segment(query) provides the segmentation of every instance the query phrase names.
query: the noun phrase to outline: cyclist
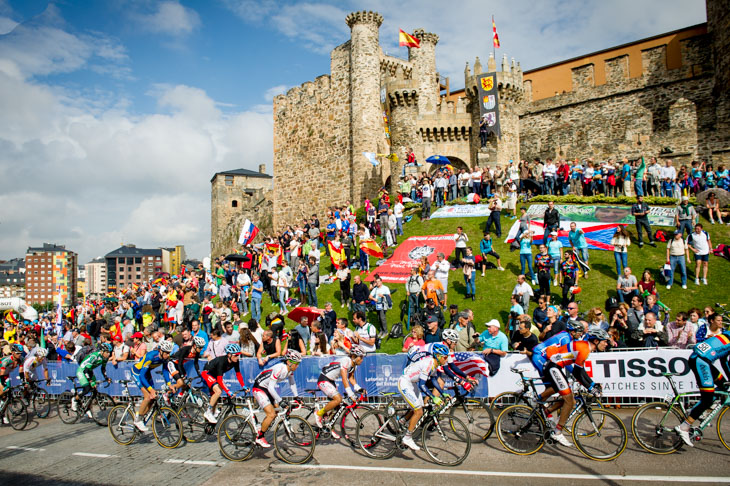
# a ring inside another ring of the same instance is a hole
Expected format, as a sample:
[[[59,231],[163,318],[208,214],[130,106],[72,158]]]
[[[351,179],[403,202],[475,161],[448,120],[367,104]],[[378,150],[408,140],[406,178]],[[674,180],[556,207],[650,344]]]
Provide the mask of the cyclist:
[[[441,405],[442,399],[438,396],[434,396],[427,383],[428,381],[443,397],[447,396],[436,380],[438,367],[446,364],[450,353],[448,347],[442,343],[434,343],[430,354],[423,357],[417,361],[413,362],[406,367],[398,382],[398,389],[401,395],[412,409],[407,431],[403,439],[403,443],[415,452],[421,449],[413,440],[412,434],[423,414],[423,400],[421,393],[432,399],[434,404]]]
[[[196,372],[200,377],[199,360],[202,351],[206,345],[204,337],[196,336],[193,339],[193,344],[179,348],[170,358],[167,364],[168,371],[173,382],[169,393],[165,395],[168,397],[176,391],[182,392],[184,385],[184,379],[187,375],[184,365],[189,360],[193,359]]]
[[[363,389],[354,381],[354,375],[356,367],[361,364],[366,353],[362,346],[358,345],[353,345],[350,350],[349,357],[344,357],[337,361],[333,361],[322,368],[317,383],[318,387],[330,400],[326,405],[315,414],[315,421],[317,426],[323,428],[323,418],[324,414],[338,407],[342,401],[342,397],[337,388],[336,381],[338,376],[342,376],[342,382],[345,387],[345,391],[350,399],[355,400],[355,393]],[[339,439],[339,435],[333,430],[330,432],[335,439]]]
[[[4,395],[11,386],[10,373],[16,368],[18,368],[20,374],[23,372],[23,366],[24,350],[22,345],[16,343],[11,346],[11,354],[0,361],[0,382],[2,385],[2,390],[0,390],[0,398]]]
[[[111,381],[106,373],[106,365],[111,356],[113,349],[111,343],[102,343],[97,346],[97,351],[91,353],[82,360],[78,367],[76,374],[80,388],[72,399],[71,403],[71,407],[74,412],[78,409],[78,401],[85,395],[90,392],[92,388],[96,386],[96,378],[93,371],[100,366],[103,377],[107,381]]]
[[[533,348],[531,360],[540,375],[542,375],[547,359],[545,352],[548,347],[555,346],[562,346],[576,340],[580,340],[584,333],[585,328],[581,323],[573,320],[569,320],[566,325],[567,330],[554,335]],[[546,399],[549,395],[544,397]]]
[[[203,416],[211,423],[217,423],[216,405],[224,390],[227,396],[231,394],[229,389],[224,382],[224,374],[230,370],[234,369],[238,381],[242,388],[245,387],[242,375],[241,376],[239,360],[241,353],[241,347],[236,343],[230,343],[223,348],[226,354],[210,360],[205,366],[201,376],[208,386],[211,394],[208,408]]]
[[[575,405],[575,399],[563,369],[568,369],[577,380],[592,393],[596,395],[601,393],[601,386],[593,382],[584,369],[584,365],[592,351],[605,351],[610,337],[607,332],[598,327],[589,329],[584,341],[573,341],[565,345],[548,347],[545,352],[548,360],[544,370],[542,378],[548,386],[542,395],[543,400],[556,392],[560,395],[560,417],[551,435],[553,439],[562,445],[570,447],[572,445],[562,433],[562,429]]]
[[[288,379],[291,390],[294,396],[299,396],[293,374],[299,365],[302,359],[301,353],[292,349],[288,349],[284,356],[284,360],[263,371],[255,378],[252,390],[252,393],[256,400],[260,408],[264,410],[266,416],[262,422],[260,430],[256,439],[256,443],[262,447],[269,449],[270,445],[263,436],[276,416],[275,410],[283,401],[276,391],[276,387],[278,383]]]
[[[158,367],[162,367],[162,371],[165,382],[169,384],[170,380],[170,376],[166,365],[174,346],[173,342],[169,341],[162,341],[159,345],[159,347],[148,352],[139,360],[135,364],[132,368],[132,375],[136,384],[139,386],[143,394],[143,399],[140,404],[134,425],[142,432],[147,432],[148,428],[145,426],[143,418],[150,408],[151,402],[155,399],[157,395],[153,385],[151,370]]]
[[[23,365],[25,380],[28,382],[38,380],[39,368],[42,368],[45,378],[46,384],[50,384],[50,381],[47,366],[47,360],[48,350],[39,346],[35,353],[27,357]]]
[[[475,385],[476,380],[467,376],[462,370],[455,365],[455,348],[459,338],[458,332],[453,329],[445,329],[442,333],[442,343],[431,343],[424,346],[412,346],[408,351],[407,355],[409,363],[414,363],[427,356],[433,356],[433,347],[437,344],[444,344],[449,350],[448,358],[446,364],[438,369],[439,373],[444,373],[457,384],[462,385],[468,382]],[[443,380],[439,383],[443,386]]]
[[[689,359],[689,365],[695,376],[700,392],[700,400],[691,410],[688,417],[674,429],[688,446],[693,446],[689,433],[691,425],[711,406],[714,400],[715,386],[726,391],[727,385],[721,373],[713,366],[713,362],[719,360],[726,377],[730,380],[730,331],[723,330],[721,334],[712,337],[696,345]],[[709,316],[708,322],[712,322],[717,314]]]

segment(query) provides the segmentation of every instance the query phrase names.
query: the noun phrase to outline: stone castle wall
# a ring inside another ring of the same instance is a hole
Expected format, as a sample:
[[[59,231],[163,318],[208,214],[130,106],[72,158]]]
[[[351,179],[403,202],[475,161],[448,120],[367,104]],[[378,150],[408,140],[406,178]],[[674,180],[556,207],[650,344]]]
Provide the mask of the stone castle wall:
[[[519,119],[520,141],[520,155],[523,159],[552,157],[605,159],[659,154],[668,148],[673,152],[666,157],[674,159],[674,164],[685,163],[698,158],[711,160],[714,152],[727,144],[727,135],[715,131],[716,117],[712,93],[714,69],[710,39],[705,35],[681,41],[682,67],[668,71],[666,60],[666,45],[642,51],[642,76],[634,78],[628,78],[628,55],[606,60],[606,84],[596,86],[594,75],[595,65],[589,64],[573,69],[573,88],[570,92],[526,104]],[[531,87],[527,81],[525,91],[529,94]]]

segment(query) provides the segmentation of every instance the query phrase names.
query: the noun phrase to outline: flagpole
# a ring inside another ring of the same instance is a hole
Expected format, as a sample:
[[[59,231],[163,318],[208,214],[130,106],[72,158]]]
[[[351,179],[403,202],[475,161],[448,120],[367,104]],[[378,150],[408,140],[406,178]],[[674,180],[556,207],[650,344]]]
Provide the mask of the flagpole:
[[[494,32],[493,35],[493,43],[492,41],[493,47],[493,56],[495,60],[495,65],[497,61],[496,54],[496,46],[494,40]],[[493,26],[495,25],[494,22],[494,17],[492,14],[492,22]]]

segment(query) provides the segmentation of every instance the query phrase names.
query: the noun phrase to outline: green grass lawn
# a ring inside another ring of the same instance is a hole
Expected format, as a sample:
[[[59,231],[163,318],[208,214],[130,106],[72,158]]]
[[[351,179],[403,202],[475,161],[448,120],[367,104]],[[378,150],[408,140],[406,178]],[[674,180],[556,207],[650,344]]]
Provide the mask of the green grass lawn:
[[[460,310],[468,308],[473,309],[478,332],[483,332],[487,321],[497,318],[504,326],[507,321],[510,304],[510,296],[520,270],[518,251],[510,252],[507,244],[503,242],[514,221],[503,213],[501,221],[503,234],[499,240],[493,235],[494,249],[501,257],[505,271],[487,270],[485,278],[477,271],[475,301],[465,299],[465,286],[461,269],[450,272],[448,291],[448,304],[458,304]],[[657,282],[661,301],[672,309],[672,317],[677,312],[720,302],[724,303],[728,301],[730,278],[730,261],[710,255],[708,285],[694,285],[694,258],[688,266],[688,288],[683,290],[679,282],[679,272],[675,277],[675,283],[670,291],[661,286],[658,271],[665,261],[666,253],[666,244],[659,243],[657,248],[646,245],[640,250],[634,239],[635,227],[629,226],[633,244],[629,248],[628,262],[638,279],[645,267],[651,269]],[[607,297],[616,293],[616,272],[613,251],[590,250],[591,271],[588,279],[581,279],[579,284],[583,290],[578,296],[581,312],[596,306],[603,308]],[[412,220],[404,225],[404,233],[399,242],[411,236],[456,233],[456,226],[462,226],[469,237],[471,246],[477,254],[487,218],[458,218],[436,219],[420,222],[419,218],[420,212],[416,212]],[[338,317],[352,317],[346,308],[340,308],[339,282],[330,285],[322,284],[318,291],[318,300],[321,308],[327,302],[332,302]],[[387,313],[389,326],[400,319],[400,304],[407,296],[404,284],[387,284],[391,291],[394,307]],[[702,217],[701,222],[710,235],[714,246],[730,241],[730,227],[723,225],[712,225]],[[381,352],[394,353],[400,352],[403,342],[399,340],[383,341]],[[264,297],[262,315],[278,310],[278,306],[272,305],[268,298]],[[330,266],[329,259],[323,254],[322,258],[321,273],[328,274]],[[551,287],[554,302],[560,303],[561,293],[560,287]],[[377,316],[374,312],[369,315],[369,322],[377,323]],[[375,268],[376,259],[370,257],[371,271]],[[536,303],[532,302],[528,312],[531,316]],[[295,323],[288,321],[287,328],[293,327]],[[353,276],[357,274],[357,270],[353,270]],[[533,255],[538,251],[535,246]]]

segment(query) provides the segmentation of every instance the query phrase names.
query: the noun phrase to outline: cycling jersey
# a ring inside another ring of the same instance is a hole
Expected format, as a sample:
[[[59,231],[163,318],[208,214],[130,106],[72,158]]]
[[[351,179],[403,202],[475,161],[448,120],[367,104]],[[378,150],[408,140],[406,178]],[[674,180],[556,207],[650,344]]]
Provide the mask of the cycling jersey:
[[[435,343],[431,343],[421,346],[414,345],[410,347],[407,353],[408,363],[414,363],[426,357],[433,357],[433,347]],[[467,375],[454,364],[455,360],[455,352],[450,352],[448,356],[446,365],[438,368],[439,373],[445,373],[451,380],[459,381],[456,376],[466,379]],[[448,346],[445,342],[441,344]]]
[[[562,346],[551,346],[547,348],[545,352],[549,363],[545,369],[546,378],[554,384],[558,385],[557,390],[562,394],[567,394],[571,391],[560,383],[554,383],[558,373],[550,371],[557,368],[566,369],[572,372],[573,376],[586,388],[592,388],[593,382],[586,372],[584,366],[591,352],[590,343],[586,341],[574,341]]]
[[[235,361],[229,360],[228,356],[224,355],[213,359],[206,364],[201,375],[211,389],[216,382],[226,394],[230,395],[230,391],[224,382],[223,378],[226,373],[232,369],[235,370],[235,374],[238,381],[242,388],[245,386],[240,370],[240,366],[239,361]]]
[[[338,361],[334,361],[324,366],[321,370],[318,380],[318,382],[326,380],[334,383],[340,375],[342,369],[345,369],[348,376],[355,372],[355,366],[352,362],[351,358],[345,357]]]
[[[690,368],[694,371],[697,378],[697,382],[701,392],[714,392],[715,386],[719,374],[712,363],[719,360],[725,374],[730,380],[730,333],[724,331],[722,334],[710,338],[696,345],[690,357]]]
[[[561,331],[543,342],[535,346],[532,351],[533,354],[531,358],[533,364],[539,373],[542,374],[547,361],[546,352],[546,348],[553,346],[563,346],[573,341],[571,334],[566,331]]]
[[[437,363],[434,358],[430,356],[426,356],[417,361],[410,364],[406,367],[403,374],[398,381],[398,390],[410,407],[415,410],[423,407],[423,401],[421,393],[432,398],[433,395],[428,385],[430,383],[432,387],[438,389],[442,395],[443,391],[435,379],[437,375]],[[417,387],[413,387],[415,383],[419,383]]]
[[[261,372],[254,380],[253,391],[264,391],[277,405],[282,400],[278,394],[276,389],[278,383],[288,380],[291,389],[294,396],[299,396],[293,374],[290,373],[285,362],[281,362]],[[259,400],[259,395],[256,399]]]
[[[170,382],[170,375],[166,366],[167,360],[162,358],[158,349],[156,349],[146,353],[141,359],[136,362],[132,369],[133,376],[138,385],[149,390],[153,390],[154,388],[151,375],[151,370],[161,366],[163,375],[165,382]]]
[[[4,358],[0,362],[0,383],[3,387],[3,392],[10,388],[10,372],[16,368],[20,369],[19,370],[19,374],[23,372],[23,365],[22,361],[16,361],[12,355]]]
[[[169,373],[173,376],[178,372],[183,377],[187,376],[184,364],[193,359],[196,372],[197,372],[200,377],[199,362],[199,353],[193,345],[181,347],[175,354],[171,355],[170,359],[167,364]]]
[[[79,365],[76,374],[80,386],[84,387],[95,384],[94,369],[100,366],[103,375],[106,380],[108,377],[106,371],[107,360],[103,358],[101,351],[96,351],[86,356]]]
[[[23,366],[24,373],[28,375],[29,380],[38,380],[41,371],[45,372],[44,373],[44,378],[47,373],[47,362],[46,358],[38,359],[37,360],[37,356],[34,355],[27,358],[24,363]]]

